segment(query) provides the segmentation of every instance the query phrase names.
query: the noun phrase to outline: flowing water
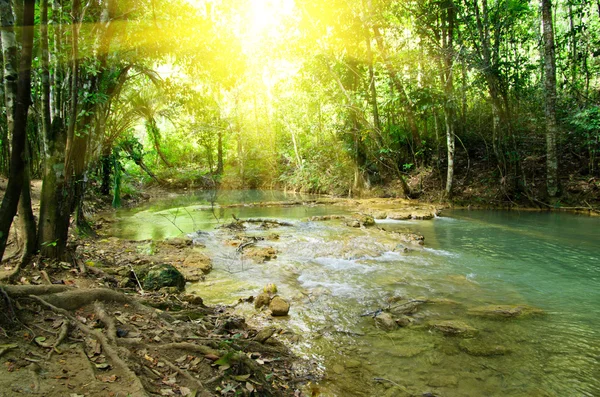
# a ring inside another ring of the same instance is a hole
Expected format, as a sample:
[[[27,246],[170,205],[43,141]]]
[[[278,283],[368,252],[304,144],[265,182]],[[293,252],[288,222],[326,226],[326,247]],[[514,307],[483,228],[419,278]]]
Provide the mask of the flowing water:
[[[323,376],[313,391],[332,396],[427,395],[452,396],[600,396],[600,219],[561,213],[486,211],[449,211],[430,221],[378,221],[377,227],[356,229],[343,225],[340,221],[308,222],[308,216],[346,213],[350,210],[338,206],[240,207],[224,208],[218,205],[259,201],[298,200],[297,196],[259,192],[221,192],[218,198],[207,194],[168,198],[141,209],[117,212],[112,234],[131,239],[161,239],[200,230],[195,236],[207,246],[206,252],[213,257],[215,268],[205,281],[189,286],[189,290],[202,296],[208,304],[229,304],[258,292],[266,283],[276,283],[280,294],[291,301],[290,317],[272,320],[265,315],[256,317],[255,322],[274,322],[302,336],[291,348]],[[293,226],[265,230],[252,226],[245,235],[266,236],[276,232],[280,239],[260,241],[258,246],[272,246],[279,251],[277,259],[261,264],[241,260],[234,247],[225,246],[226,232],[214,228],[231,217],[231,213],[240,218],[265,218],[289,221]],[[386,333],[376,328],[372,317],[364,314],[388,306],[387,299],[394,296],[408,299],[419,298],[438,299],[438,303],[420,306],[413,326]],[[505,320],[470,316],[468,309],[489,304],[515,304],[532,306],[544,310],[544,315]],[[432,330],[426,325],[437,320],[458,320],[480,330],[475,338],[448,337]],[[394,231],[414,231],[425,235],[424,249],[416,246],[404,253]],[[249,303],[235,309],[248,316],[256,313]]]

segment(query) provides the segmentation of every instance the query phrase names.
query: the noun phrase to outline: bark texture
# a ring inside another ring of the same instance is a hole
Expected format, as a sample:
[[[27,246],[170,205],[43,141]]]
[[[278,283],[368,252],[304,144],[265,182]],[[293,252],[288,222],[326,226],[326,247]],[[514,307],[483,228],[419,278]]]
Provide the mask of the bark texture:
[[[544,48],[545,96],[546,134],[546,140],[547,192],[550,197],[554,197],[558,195],[559,188],[558,173],[557,147],[556,140],[558,133],[558,126],[556,118],[556,70],[554,33],[552,17],[552,6],[550,0],[542,0],[542,14],[543,30]]]
[[[25,165],[24,157],[25,153],[27,116],[30,103],[31,85],[31,70],[33,39],[33,32],[35,0],[24,0],[24,8],[23,21],[25,28],[21,36],[22,40],[22,48],[18,78],[18,86],[15,107],[12,140],[12,150],[8,185],[0,209],[0,261],[4,253],[10,228],[15,215],[23,186]],[[10,0],[0,0],[0,11],[10,10]]]

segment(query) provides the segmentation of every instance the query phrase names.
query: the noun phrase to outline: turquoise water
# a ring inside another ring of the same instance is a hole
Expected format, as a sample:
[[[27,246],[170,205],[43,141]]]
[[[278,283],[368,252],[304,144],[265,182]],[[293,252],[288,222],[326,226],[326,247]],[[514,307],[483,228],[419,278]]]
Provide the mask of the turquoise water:
[[[250,207],[220,208],[216,216],[202,197],[164,199],[140,210],[117,212],[112,234],[128,238],[166,238],[197,230],[210,231],[206,251],[214,260],[214,269],[203,282],[188,286],[189,291],[200,294],[209,303],[233,303],[239,298],[254,295],[267,283],[276,283],[280,294],[290,300],[292,308],[288,319],[273,319],[263,313],[256,313],[252,305],[239,305],[236,310],[249,317],[249,322],[258,326],[274,323],[291,329],[302,338],[290,347],[322,376],[311,386],[313,392],[328,396],[401,396],[430,394],[442,396],[600,396],[600,219],[563,213],[487,211],[452,211],[430,221],[378,221],[376,228],[358,229],[347,227],[341,222],[307,222],[308,216],[349,212],[337,206]],[[261,264],[241,260],[233,248],[222,243],[232,237],[223,230],[212,231],[216,225],[231,218],[231,212],[241,218],[254,217],[283,219],[292,222],[293,226],[265,230],[252,226],[244,232],[247,236],[277,233],[281,237],[274,241],[260,241],[259,246],[271,246],[278,250],[277,259]],[[385,307],[390,296],[445,300],[445,304],[424,305],[412,316],[415,321],[411,327],[385,332],[375,328],[373,319],[363,313]],[[469,309],[490,304],[529,305],[543,310],[545,315],[506,320],[476,317],[470,314]],[[480,332],[472,339],[445,336],[430,329],[430,323],[442,320],[462,321]],[[398,236],[391,231],[419,232],[425,236],[425,248],[413,247],[406,253],[398,249]],[[499,355],[479,354],[473,346],[499,346],[504,353]],[[293,196],[270,193],[267,201],[296,200]],[[223,195],[223,202],[236,202],[239,198]]]

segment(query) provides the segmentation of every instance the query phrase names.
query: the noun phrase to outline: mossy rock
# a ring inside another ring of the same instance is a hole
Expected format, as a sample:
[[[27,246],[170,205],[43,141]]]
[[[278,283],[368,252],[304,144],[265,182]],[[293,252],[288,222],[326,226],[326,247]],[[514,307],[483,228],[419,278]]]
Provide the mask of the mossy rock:
[[[176,268],[168,264],[164,264],[150,267],[147,273],[143,279],[143,288],[149,290],[158,290],[167,287],[175,287],[180,291],[184,289],[185,285],[185,279],[182,273],[177,270]],[[141,276],[138,273],[138,278]]]
[[[504,346],[498,345],[484,341],[475,339],[467,339],[460,341],[459,346],[460,350],[472,356],[485,357],[498,356],[505,355],[510,353],[510,349]]]
[[[481,306],[472,308],[467,311],[468,315],[483,317],[501,319],[507,319],[525,317],[535,315],[540,315],[544,314],[544,311],[540,309],[525,305],[488,305],[486,306]]]
[[[478,333],[477,329],[467,324],[460,321],[450,320],[443,321],[434,321],[429,323],[429,327],[440,332],[447,336],[456,336],[468,338],[473,337]]]

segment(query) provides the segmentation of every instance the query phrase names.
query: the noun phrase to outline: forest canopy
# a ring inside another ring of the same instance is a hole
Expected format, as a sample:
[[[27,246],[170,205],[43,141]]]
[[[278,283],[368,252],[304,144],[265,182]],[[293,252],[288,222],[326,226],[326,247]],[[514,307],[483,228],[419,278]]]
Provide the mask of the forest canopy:
[[[0,0],[2,44],[2,96],[6,102],[0,113],[0,173],[9,179],[0,221],[0,258],[17,206],[31,245],[50,257],[62,255],[72,213],[78,226],[86,231],[82,200],[89,189],[111,197],[114,206],[143,183],[174,184],[197,187],[280,188],[348,196],[391,185],[398,196],[479,199],[469,192],[476,186],[492,200],[546,203],[564,194],[574,181],[587,180],[598,190],[600,135],[600,2],[578,0],[532,2],[523,0],[441,0],[437,1],[317,0],[93,0]],[[36,225],[28,198],[30,178],[43,178],[40,214]]]

